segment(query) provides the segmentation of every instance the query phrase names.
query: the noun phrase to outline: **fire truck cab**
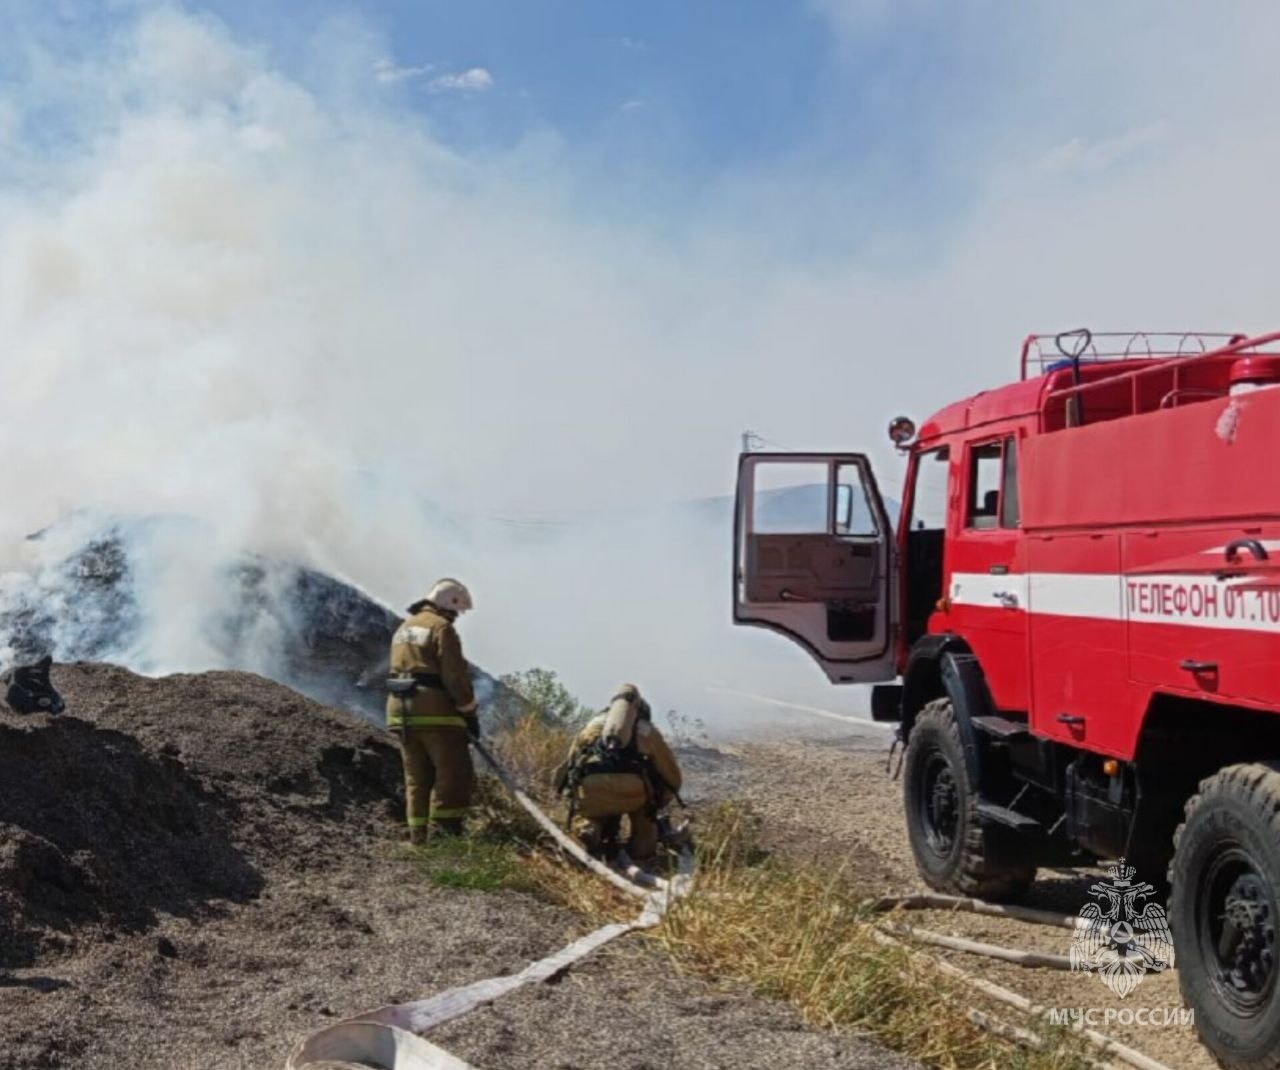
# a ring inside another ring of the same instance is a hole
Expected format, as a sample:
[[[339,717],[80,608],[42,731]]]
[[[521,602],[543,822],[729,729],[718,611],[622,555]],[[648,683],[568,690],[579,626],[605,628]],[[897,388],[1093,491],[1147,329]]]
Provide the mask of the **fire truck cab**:
[[[740,457],[734,541],[734,622],[773,630],[802,645],[835,683],[874,683],[873,716],[901,724],[905,817],[918,869],[928,885],[957,894],[1009,899],[1026,891],[1039,865],[1086,865],[1123,856],[1159,894],[1166,890],[1183,992],[1207,1045],[1229,1067],[1280,1067],[1280,947],[1280,505],[1280,335],[1182,334],[1092,335],[1084,331],[1024,340],[1020,380],[950,405],[915,428],[900,418],[890,430],[908,460],[897,525],[892,524],[866,456],[854,453],[745,453]]]

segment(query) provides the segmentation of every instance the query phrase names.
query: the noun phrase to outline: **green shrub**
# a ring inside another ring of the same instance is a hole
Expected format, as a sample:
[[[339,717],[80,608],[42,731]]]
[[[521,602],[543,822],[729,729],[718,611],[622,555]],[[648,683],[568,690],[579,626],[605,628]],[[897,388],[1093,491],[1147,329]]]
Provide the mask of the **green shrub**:
[[[503,727],[528,716],[549,725],[575,730],[583,725],[594,714],[592,708],[579,701],[565,686],[554,671],[540,668],[533,668],[503,675],[499,682],[503,687],[492,712],[498,726]]]

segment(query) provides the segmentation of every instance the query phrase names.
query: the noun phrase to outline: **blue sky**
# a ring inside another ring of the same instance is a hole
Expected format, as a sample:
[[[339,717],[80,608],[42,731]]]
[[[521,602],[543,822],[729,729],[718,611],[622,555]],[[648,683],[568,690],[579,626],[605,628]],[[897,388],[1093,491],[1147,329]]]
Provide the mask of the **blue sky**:
[[[538,163],[559,168],[581,213],[627,216],[678,231],[693,217],[734,219],[785,214],[787,226],[770,228],[775,245],[799,258],[839,255],[892,232],[898,253],[950,235],[990,187],[994,163],[1020,150],[1031,160],[1075,139],[1088,143],[1125,138],[1193,102],[1179,83],[1156,88],[1159,65],[1185,51],[1202,68],[1231,62],[1247,29],[1246,3],[1205,18],[1188,5],[1018,4],[978,0],[963,5],[879,0],[655,0],[644,4],[580,0],[386,0],[342,4],[321,0],[205,0],[186,9],[215,15],[241,40],[264,48],[272,63],[318,93],[332,77],[327,54],[334,38],[358,40],[387,64],[381,94],[417,114],[439,140],[471,155],[535,149]],[[18,32],[0,45],[0,77],[21,75],[32,39],[63,55],[94,50],[156,3],[145,0],[6,0]],[[441,81],[468,72],[485,72],[482,86],[440,89]]]
[[[446,71],[480,67],[494,73],[493,91],[460,96],[417,94],[417,103],[428,116],[468,138],[510,141],[545,123],[575,142],[611,141],[624,120],[642,133],[655,122],[675,136],[661,140],[644,137],[631,145],[641,161],[705,173],[789,151],[808,137],[826,103],[824,81],[834,42],[825,20],[803,6],[747,0],[738,3],[692,4],[664,0],[643,4],[477,0],[468,3],[403,0],[345,8],[292,0],[268,6],[232,1],[212,5],[232,24],[277,43],[297,42],[300,31],[342,12],[355,11],[383,36],[390,58],[407,68],[431,63]],[[422,90],[429,79],[407,81],[406,90]]]
[[[359,16],[400,70],[430,69],[386,88],[420,113],[440,138],[467,151],[508,150],[530,139],[554,140],[556,154],[572,163],[581,211],[638,213],[656,226],[680,226],[690,215],[721,212],[728,184],[739,197],[749,183],[771,183],[778,175],[843,172],[841,182],[880,190],[884,215],[938,205],[952,194],[946,182],[919,183],[916,175],[940,176],[939,167],[906,167],[928,153],[928,143],[914,137],[897,90],[887,95],[881,79],[901,80],[908,96],[929,91],[927,58],[883,50],[871,70],[863,67],[864,50],[847,51],[828,17],[812,6],[759,0],[690,4],[665,0],[648,4],[432,0],[428,3],[405,1],[358,6]],[[215,2],[212,9],[249,34],[268,41],[293,63],[304,63],[307,34],[353,10],[294,1],[278,5]],[[484,91],[437,92],[430,89],[438,74],[480,68],[494,80]],[[793,222],[811,242],[831,239],[831,215],[805,220],[798,211]],[[865,222],[851,213],[843,228],[850,239],[865,231]]]
[[[240,39],[263,44],[275,62],[314,89],[329,73],[316,67],[317,42],[335,35],[365,36],[397,73],[421,72],[382,86],[386,96],[419,113],[436,137],[466,153],[506,152],[530,142],[562,164],[581,213],[633,216],[657,227],[682,228],[691,217],[786,215],[787,226],[772,228],[775,243],[800,258],[838,255],[890,233],[899,251],[950,237],[986,192],[1002,162],[1027,164],[1071,142],[1115,144],[1194,109],[1218,106],[1176,71],[1228,71],[1258,39],[1250,29],[1264,5],[1243,3],[1214,11],[1190,3],[1025,4],[979,0],[960,5],[920,0],[660,0],[627,4],[605,0],[378,0],[344,5],[321,0],[209,0],[189,7],[221,17]],[[63,4],[90,42],[149,4],[145,0]],[[436,80],[478,69],[493,79],[479,90],[432,91]],[[1138,138],[1129,154],[1147,155],[1157,139]]]
[[[312,0],[210,0],[187,8],[217,15],[239,39],[264,46],[274,63],[315,89],[331,74],[315,58],[332,36],[360,38],[388,64],[383,95],[419,113],[436,137],[466,153],[507,152],[529,143],[569,164],[580,211],[637,215],[656,227],[682,227],[691,216],[788,214],[775,238],[798,256],[827,254],[909,220],[915,229],[943,224],[967,208],[980,185],[982,151],[1010,135],[1004,122],[1033,94],[1042,110],[1031,140],[1051,146],[1062,104],[1035,92],[1031,54],[1045,25],[1040,16],[980,3],[958,13],[949,5],[881,5],[877,2],[734,0],[694,3],[663,0],[642,4],[557,0],[410,0],[341,4]],[[135,0],[55,4],[10,0],[31,36],[63,55],[94,48],[152,4]],[[479,89],[436,90],[439,79],[480,69],[492,80]],[[25,43],[15,36],[5,68],[21,70]]]

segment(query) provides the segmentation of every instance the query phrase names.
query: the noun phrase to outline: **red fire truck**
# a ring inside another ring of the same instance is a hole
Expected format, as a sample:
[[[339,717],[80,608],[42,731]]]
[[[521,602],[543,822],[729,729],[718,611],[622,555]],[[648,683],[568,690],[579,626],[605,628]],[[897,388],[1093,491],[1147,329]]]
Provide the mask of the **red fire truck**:
[[[948,406],[919,426],[899,417],[889,430],[908,462],[897,526],[891,522],[865,454],[748,452],[740,457],[735,527],[734,622],[774,630],[804,647],[836,684],[893,681],[873,689],[873,716],[901,723],[905,817],[919,873],[932,887],[964,895],[1009,899],[1026,891],[1039,866],[1085,865],[1121,856],[1168,896],[1182,991],[1208,1047],[1231,1068],[1280,1068],[1280,893],[1280,351],[1280,335],[1093,335],[1082,331],[1025,339],[1020,380]]]

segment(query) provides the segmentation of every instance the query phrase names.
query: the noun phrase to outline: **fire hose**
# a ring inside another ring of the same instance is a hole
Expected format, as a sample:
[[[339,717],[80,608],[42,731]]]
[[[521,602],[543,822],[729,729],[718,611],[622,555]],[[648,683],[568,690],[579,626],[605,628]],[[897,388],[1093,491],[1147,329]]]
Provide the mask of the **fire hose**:
[[[568,836],[523,790],[480,741],[472,741],[477,752],[519,804],[568,855],[620,891],[641,901],[641,912],[631,921],[605,925],[512,975],[481,980],[413,1002],[385,1006],[341,1021],[310,1035],[294,1046],[285,1070],[476,1070],[469,1064],[426,1039],[423,1034],[529,984],[548,981],[617,937],[658,925],[674,901],[691,891],[694,876],[692,855],[687,847],[682,851],[676,874],[668,882],[632,868],[625,875],[590,856],[577,841]],[[873,905],[874,910],[946,908],[1009,916],[1044,925],[1074,927],[1078,919],[1051,913],[951,897],[922,895],[882,899]],[[938,970],[1034,1017],[1045,1011],[1017,993],[971,976],[942,960],[933,960]],[[1105,1035],[1086,1029],[1083,1036],[1096,1048],[1142,1070],[1170,1070],[1167,1066]],[[885,942],[895,940],[891,934],[878,929],[874,935]],[[902,935],[919,936],[919,930]]]
[[[671,881],[648,877],[633,868],[627,877],[589,855],[581,845],[568,835],[533,801],[479,740],[471,744],[518,803],[568,855],[622,892],[641,901],[641,910],[634,920],[603,926],[513,975],[485,979],[412,1002],[385,1006],[344,1020],[308,1036],[293,1048],[285,1070],[337,1070],[344,1067],[365,1070],[470,1070],[468,1064],[425,1039],[423,1033],[466,1014],[528,984],[547,981],[619,936],[658,925],[674,901],[690,892],[693,881],[693,855],[687,847],[682,850],[677,870]]]

